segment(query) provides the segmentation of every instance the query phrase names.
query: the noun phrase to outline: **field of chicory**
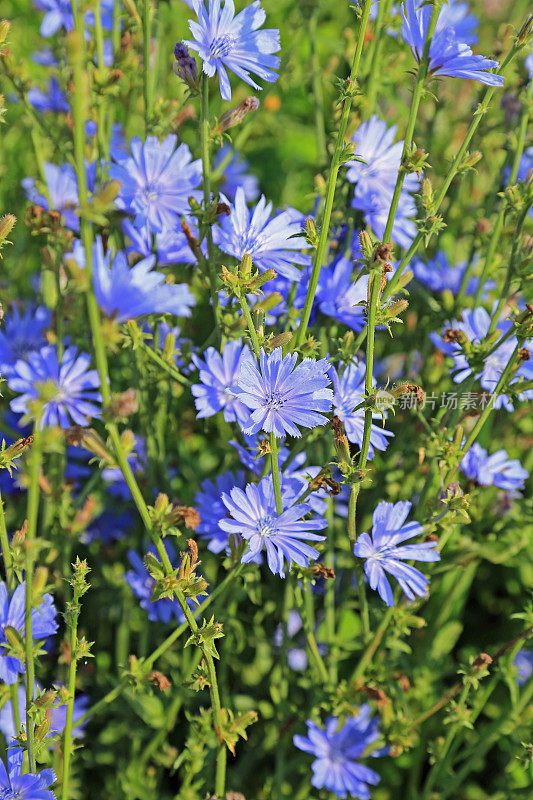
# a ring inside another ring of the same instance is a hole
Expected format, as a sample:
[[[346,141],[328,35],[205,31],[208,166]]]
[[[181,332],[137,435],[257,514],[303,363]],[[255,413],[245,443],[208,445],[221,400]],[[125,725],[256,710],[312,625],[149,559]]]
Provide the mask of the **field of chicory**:
[[[533,14],[529,0],[64,0],[0,0],[0,800],[333,800],[514,800],[533,796],[533,414]]]

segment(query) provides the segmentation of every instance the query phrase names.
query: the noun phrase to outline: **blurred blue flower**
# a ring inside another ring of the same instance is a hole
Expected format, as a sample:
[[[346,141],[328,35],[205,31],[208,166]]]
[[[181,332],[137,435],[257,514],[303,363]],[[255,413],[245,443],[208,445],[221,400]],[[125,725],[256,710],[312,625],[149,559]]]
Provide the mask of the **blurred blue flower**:
[[[25,666],[16,658],[6,653],[7,640],[4,630],[6,626],[12,627],[20,634],[24,635],[25,625],[25,581],[18,585],[10,599],[5,582],[0,582],[0,680],[9,685],[16,683],[18,675],[25,672]],[[40,600],[38,606],[32,609],[32,633],[34,641],[42,640],[56,633],[58,626],[53,598],[50,594],[44,594]]]
[[[204,360],[195,355],[191,356],[193,363],[199,370],[200,383],[196,384],[191,387],[198,413],[197,418],[210,417],[222,410],[227,423],[237,420],[242,424],[249,418],[249,409],[237,396],[238,382],[243,365],[247,360],[251,360],[251,354],[248,345],[244,344],[239,340],[234,340],[226,343],[221,355],[214,347],[208,347],[204,354]]]
[[[306,265],[310,263],[310,257],[297,251],[310,247],[302,234],[303,216],[292,208],[271,217],[272,205],[262,196],[252,212],[247,208],[244,189],[238,186],[235,196],[235,206],[230,205],[230,214],[222,218],[220,225],[213,228],[213,238],[221,251],[240,260],[246,254],[251,255],[255,267],[262,271],[273,268],[277,274],[293,280],[300,280],[300,271],[295,265]]]
[[[329,265],[321,270],[314,302],[322,313],[357,331],[361,331],[365,323],[363,303],[367,301],[368,276],[363,276],[355,282],[353,278],[354,264],[352,260],[344,256],[339,256]]]
[[[224,161],[231,156],[231,158],[223,168],[221,180],[220,190],[231,202],[235,202],[235,196],[238,188],[242,186],[246,202],[252,202],[256,200],[259,195],[259,183],[256,176],[248,172],[249,166],[248,162],[237,153],[233,152],[230,145],[225,144],[218,152],[214,158],[213,163],[213,169],[215,172]]]
[[[359,759],[370,755],[374,757],[384,755],[386,751],[374,749],[371,753],[371,747],[379,737],[378,719],[372,717],[370,706],[362,705],[357,716],[348,718],[341,728],[337,718],[333,717],[328,718],[323,729],[311,720],[307,720],[307,736],[297,735],[293,738],[294,745],[299,749],[316,757],[312,765],[313,774],[311,785],[318,789],[324,788],[340,798],[351,796],[366,800],[370,798],[369,786],[376,786],[381,779],[375,771],[360,763]]]
[[[437,29],[430,45],[429,58],[429,73],[440,76],[460,77],[475,80],[488,85],[498,87],[503,85],[503,76],[486,71],[499,66],[498,62],[473,53],[468,44],[460,40],[460,29],[456,30],[448,26]],[[403,24],[401,33],[404,40],[410,46],[417,61],[421,59],[433,9],[433,5],[421,5],[419,0],[407,0],[402,7]]]
[[[518,671],[517,678],[517,682],[520,686],[528,682],[533,674],[533,651],[527,651],[522,649],[517,654],[514,661],[514,665]]]
[[[330,411],[333,396],[327,371],[329,366],[326,358],[319,361],[308,358],[304,359],[300,364],[296,364],[298,356],[294,353],[282,357],[282,348],[278,348],[268,355],[261,349],[259,366],[251,359],[246,360],[242,365],[235,394],[251,411],[250,419],[243,426],[244,433],[254,434],[261,430],[274,433],[279,439],[287,434],[297,437],[301,435],[298,425],[308,428],[326,424],[328,418],[323,415]]]
[[[222,494],[222,500],[230,515],[220,520],[220,527],[229,534],[241,535],[250,545],[242,558],[243,564],[254,560],[265,548],[269,569],[275,574],[285,577],[284,567],[286,559],[290,570],[293,561],[300,566],[305,567],[318,556],[318,551],[306,543],[306,541],[323,541],[326,537],[310,532],[325,528],[328,524],[323,518],[302,519],[313,510],[307,502],[295,504],[296,496],[290,492],[285,492],[283,496],[283,513],[278,515],[276,509],[276,504],[272,479],[268,477],[260,480],[258,485],[248,484],[244,490],[236,487]]]
[[[347,437],[350,442],[361,446],[363,441],[365,413],[364,407],[353,410],[365,401],[365,366],[361,363],[352,363],[340,374],[332,366],[329,372],[333,385],[333,406],[334,414],[340,418],[344,425]],[[385,429],[382,425],[372,424],[371,428],[368,455],[369,459],[373,458],[376,450],[384,451],[389,443],[388,438],[395,435],[390,431]],[[375,413],[374,418],[382,420],[381,413]]]
[[[231,86],[227,72],[228,68],[246,83],[256,89],[262,88],[252,79],[251,73],[268,82],[273,83],[279,78],[275,71],[279,66],[280,58],[274,55],[280,48],[279,30],[273,29],[265,29],[259,30],[265,21],[266,15],[258,0],[245,8],[235,16],[234,0],[225,0],[223,8],[220,0],[209,0],[209,8],[207,12],[203,0],[193,0],[192,5],[199,21],[190,20],[188,25],[194,40],[187,40],[183,43],[198,53],[203,63],[203,72],[211,78],[218,71],[221,97],[225,100],[231,100]]]
[[[24,751],[13,742],[7,749],[7,768],[0,759],[0,797],[4,800],[55,800],[55,794],[48,788],[57,781],[53,769],[45,769],[36,774],[32,773],[22,774]]]
[[[524,488],[524,483],[529,477],[528,471],[522,467],[519,461],[515,459],[511,460],[505,450],[500,450],[488,456],[488,451],[475,442],[460,463],[460,468],[468,478],[484,486],[494,485],[502,489],[515,492]]]
[[[436,32],[446,27],[450,27],[454,29],[456,36],[461,42],[472,45],[478,41],[477,28],[479,24],[478,18],[472,13],[468,3],[461,0],[446,0],[441,9],[437,23]],[[371,6],[370,19],[376,19],[378,15],[379,5],[379,1],[377,0]],[[399,4],[393,3],[390,10],[390,16],[395,17],[399,16]],[[393,37],[397,37],[397,33],[393,28],[388,28],[387,33]]]
[[[130,145],[131,155],[118,148],[114,148],[111,153],[114,160],[109,169],[110,178],[118,180],[122,185],[117,200],[117,206],[125,212],[134,216],[134,225],[138,228],[143,228],[146,224],[154,234],[179,227],[179,216],[190,212],[189,199],[192,195],[199,200],[202,196],[196,189],[201,181],[201,164],[199,160],[193,161],[189,147],[185,144],[180,144],[176,150],[177,137],[171,133],[161,143],[155,136],[149,136],[143,144],[139,137],[132,138]]]
[[[179,264],[184,265],[196,264],[197,260],[188,243],[185,235],[179,226],[155,234],[155,252],[158,265],[162,266]],[[154,237],[148,225],[137,229],[131,220],[127,219],[122,221],[122,230],[129,240],[126,246],[126,252],[140,255],[144,258],[151,256],[154,251]],[[198,230],[195,224],[186,218],[186,220],[194,236],[198,238]],[[202,251],[206,250],[205,241],[201,245]]]
[[[50,426],[70,427],[72,423],[82,426],[87,426],[92,418],[100,417],[99,403],[101,399],[98,389],[100,383],[97,371],[89,369],[91,360],[89,355],[78,352],[77,348],[69,346],[64,351],[60,362],[55,344],[29,354],[27,361],[18,360],[8,379],[8,385],[11,390],[19,395],[11,401],[10,407],[15,413],[31,414],[32,401],[42,398],[43,402],[41,420],[41,427]]]
[[[52,36],[60,30],[63,29],[67,32],[74,30],[74,21],[71,0],[34,0],[36,7],[40,10],[45,12],[39,31],[43,37],[48,38]],[[102,27],[109,30],[113,24],[113,12],[115,0],[101,0],[100,4],[101,8]],[[94,13],[91,11],[85,14],[84,21],[91,26],[94,25]]]
[[[185,618],[177,599],[164,598],[152,602],[151,598],[157,582],[147,571],[142,558],[135,551],[131,550],[128,553],[128,559],[132,568],[126,572],[125,579],[139,601],[140,607],[147,612],[148,618],[152,621],[160,621],[168,624],[173,616],[180,624]],[[174,548],[169,541],[165,541],[164,545],[171,563],[175,566],[175,560],[176,556]],[[156,555],[155,548],[152,544],[149,548],[149,552]],[[187,599],[189,606],[193,607],[194,601]]]
[[[41,113],[53,112],[54,113],[68,113],[70,109],[66,95],[61,88],[56,78],[52,77],[49,82],[47,93],[36,87],[32,87],[27,94],[27,99],[31,104],[35,108]]]
[[[362,123],[353,135],[352,140],[355,145],[356,154],[362,161],[354,160],[347,163],[347,177],[350,182],[355,184],[352,207],[363,212],[366,222],[379,238],[383,238],[401,160],[403,141],[394,142],[397,130],[396,126],[387,127],[386,123],[374,115],[367,121]],[[417,190],[420,180],[413,174],[407,174],[405,178],[393,227],[391,239],[402,247],[408,247],[416,234],[416,223],[410,218],[416,214],[416,207],[411,193]]]
[[[89,526],[80,539],[85,545],[97,540],[105,544],[109,544],[126,536],[127,531],[131,529],[135,522],[133,515],[129,511],[125,511],[118,513],[113,510],[104,510]]]
[[[165,275],[154,270],[155,256],[148,257],[130,267],[126,254],[120,251],[113,256],[109,250],[104,254],[101,237],[98,236],[93,248],[93,285],[98,305],[107,316],[122,322],[151,314],[163,314],[167,313],[182,317],[188,317],[191,313],[190,308],[195,305],[195,299],[186,284],[167,284]],[[83,246],[78,240],[74,245],[73,256],[81,267],[85,267],[85,254]]]
[[[35,179],[30,177],[22,180],[21,184],[30,202],[40,206],[48,211],[57,211],[61,213],[65,225],[72,230],[79,231],[79,218],[72,210],[78,207],[78,188],[76,172],[73,166],[69,164],[56,165],[45,161],[43,168],[47,194],[43,195],[37,189]]]
[[[296,609],[291,609],[288,614],[286,630],[287,638],[287,664],[291,670],[301,672],[307,670],[308,660],[307,651],[305,645],[305,638],[301,643],[297,640],[302,638],[297,635],[302,632],[303,624],[302,619],[299,613]],[[283,626],[280,624],[276,629],[274,636],[274,643],[276,647],[281,648],[283,644],[284,634]],[[317,649],[322,657],[327,653],[327,646],[317,641]]]
[[[461,319],[446,322],[441,336],[435,333],[430,335],[433,344],[454,360],[453,379],[455,383],[461,383],[472,374],[472,369],[457,338],[457,334],[464,334],[473,347],[472,361],[476,361],[476,352],[484,343],[490,327],[491,317],[484,307],[462,310]],[[493,392],[517,344],[516,337],[510,337],[497,346],[483,361],[482,366],[476,368],[475,377],[479,379],[482,388],[489,392]],[[501,394],[494,401],[494,409],[505,408],[512,411],[513,405],[508,396]],[[531,366],[529,361],[522,364],[516,372],[511,385],[517,382],[522,376],[528,379]],[[533,397],[533,390],[527,390],[518,395],[520,400]],[[510,323],[500,321],[499,326],[503,333],[509,328]]]
[[[208,541],[207,549],[214,553],[221,553],[228,545],[228,533],[220,528],[220,521],[227,516],[227,509],[222,500],[222,494],[229,491],[235,487],[242,489],[245,485],[244,472],[240,471],[235,474],[231,472],[226,472],[217,476],[214,480],[206,479],[201,483],[201,489],[195,494],[194,505],[200,517],[200,522],[196,529],[196,533],[203,539]]]
[[[467,268],[467,262],[452,265],[446,253],[441,250],[431,259],[426,262],[419,258],[412,259],[411,268],[417,281],[435,293],[447,290],[456,296],[460,289],[464,274]],[[472,277],[467,284],[466,291],[467,295],[475,294],[480,279]],[[495,286],[487,283],[486,290]]]
[[[354,546],[354,554],[358,557],[365,559],[364,570],[372,589],[376,590],[385,603],[390,606],[394,605],[393,592],[386,573],[396,578],[406,596],[412,601],[418,596],[423,597],[427,592],[429,581],[417,568],[403,562],[414,560],[433,562],[440,560],[440,553],[436,550],[437,542],[429,541],[408,545],[398,546],[403,542],[423,533],[424,529],[417,521],[404,524],[412,504],[407,501],[392,504],[381,500],[373,514],[372,534],[363,533],[359,536]]]
[[[13,719],[13,702],[9,698],[0,710],[0,730],[6,738],[6,742],[10,742],[19,733],[15,729]],[[83,737],[86,721],[77,727],[76,721],[85,714],[89,705],[89,696],[81,694],[74,698],[73,721],[73,737]],[[66,722],[67,708],[66,703],[50,708],[50,728],[48,737],[63,733]],[[19,718],[24,719],[26,711],[26,688],[19,684],[17,691]],[[35,697],[40,686],[36,684]]]
[[[22,313],[17,306],[13,306],[11,313],[5,316],[0,331],[0,374],[6,377],[12,372],[15,364],[19,359],[26,360],[30,353],[40,349],[45,343],[44,332],[51,324],[51,313],[45,306],[30,306]]]

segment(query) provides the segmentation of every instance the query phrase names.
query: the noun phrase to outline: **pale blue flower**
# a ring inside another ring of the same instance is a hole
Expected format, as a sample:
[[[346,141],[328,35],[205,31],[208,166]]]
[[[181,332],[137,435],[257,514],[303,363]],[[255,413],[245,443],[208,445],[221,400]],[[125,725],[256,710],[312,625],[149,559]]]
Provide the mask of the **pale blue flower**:
[[[198,413],[197,418],[210,417],[222,410],[226,421],[231,422],[238,420],[242,425],[249,417],[249,411],[247,405],[236,395],[239,388],[238,382],[244,362],[251,359],[250,348],[239,340],[227,342],[221,354],[213,347],[209,347],[205,352],[203,360],[196,355],[191,356],[193,362],[200,372],[200,383],[191,387]]]
[[[508,491],[516,491],[523,490],[525,481],[530,477],[528,471],[522,467],[519,461],[515,459],[509,459],[507,452],[503,449],[497,451],[489,456],[487,450],[475,442],[460,463],[460,468],[469,479],[474,480],[479,484],[484,486],[493,485]]]

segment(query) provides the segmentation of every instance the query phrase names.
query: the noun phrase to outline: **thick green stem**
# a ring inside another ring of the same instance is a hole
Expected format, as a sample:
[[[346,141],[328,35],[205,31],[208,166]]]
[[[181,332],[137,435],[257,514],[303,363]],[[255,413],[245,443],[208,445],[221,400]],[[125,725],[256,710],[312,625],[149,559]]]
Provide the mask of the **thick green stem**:
[[[26,672],[26,731],[30,772],[35,773],[36,767],[34,733],[34,723],[30,713],[30,707],[34,700],[35,668],[34,663],[32,617],[33,607],[33,579],[34,557],[34,542],[37,535],[37,528],[39,501],[39,474],[41,462],[41,442],[40,419],[38,418],[34,425],[34,435],[30,463],[30,483],[28,492],[27,515],[27,529],[25,545],[25,650]]]
[[[338,174],[341,164],[345,136],[352,104],[352,92],[355,88],[363,46],[372,0],[365,0],[352,67],[348,83],[348,91],[342,102],[342,112],[334,152],[332,159],[327,183],[325,204],[318,244],[314,258],[312,272],[299,327],[294,339],[294,347],[299,347],[304,343],[320,273],[326,257],[330,226]]]
[[[151,125],[153,101],[152,92],[151,63],[151,15],[150,0],[143,0],[142,17],[143,39],[143,87],[145,118],[145,135],[148,135]]]
[[[3,499],[0,492],[0,543],[3,557],[7,583],[10,593],[12,593],[14,589],[14,582],[13,563],[9,543],[5,517]]]
[[[69,697],[67,703],[67,712],[64,733],[63,754],[64,752],[63,766],[62,785],[61,800],[68,800],[69,796],[69,786],[70,770],[72,754],[72,740],[74,703],[76,682],[77,662],[76,654],[77,646],[77,625],[78,615],[74,614],[73,620],[70,631],[70,658],[68,684],[68,689]]]
[[[210,148],[209,103],[209,78],[203,72],[201,82],[200,111],[200,134],[203,177],[204,209],[206,213],[211,204],[211,171]],[[219,303],[214,248],[211,224],[206,223],[207,258],[208,278],[215,325],[219,341],[221,337],[219,325]]]
[[[279,464],[277,440],[275,434],[271,432],[270,437],[271,459],[271,471],[275,495],[277,515],[281,515],[283,512],[283,507],[281,491],[280,471]]]
[[[249,306],[246,298],[243,294],[239,299],[239,300],[248,328],[255,355],[259,360],[260,352],[260,342],[252,318]]]

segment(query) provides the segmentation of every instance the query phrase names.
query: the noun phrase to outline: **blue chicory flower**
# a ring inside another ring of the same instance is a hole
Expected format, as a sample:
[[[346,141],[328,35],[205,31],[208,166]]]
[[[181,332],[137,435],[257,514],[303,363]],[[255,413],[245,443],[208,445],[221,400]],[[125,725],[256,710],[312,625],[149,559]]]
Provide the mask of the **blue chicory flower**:
[[[137,229],[130,219],[125,219],[122,223],[122,230],[127,237],[126,252],[130,254],[138,254],[145,258],[151,256],[154,251],[159,266],[175,265],[192,265],[198,262],[190,247],[183,231],[180,227],[167,229],[155,235],[155,252],[154,248],[154,237],[148,225]],[[198,228],[190,219],[184,218],[191,230],[193,236],[198,237]],[[205,240],[201,246],[202,251],[206,251]]]
[[[521,649],[517,654],[514,661],[514,665],[517,670],[517,682],[519,686],[521,686],[528,682],[533,675],[533,651],[528,651]]]
[[[373,523],[371,536],[365,532],[359,536],[354,546],[354,554],[358,557],[365,559],[364,570],[372,589],[376,590],[385,603],[390,606],[394,605],[393,592],[386,573],[390,574],[397,580],[406,596],[411,600],[426,595],[429,581],[417,568],[403,562],[414,560],[433,562],[440,560],[440,554],[436,549],[437,543],[433,541],[421,542],[417,544],[401,545],[401,543],[423,533],[423,526],[416,522],[404,524],[412,504],[407,501],[392,504],[381,500],[373,514]]]
[[[74,167],[69,164],[56,165],[45,161],[43,168],[47,194],[42,194],[37,190],[35,178],[25,178],[20,182],[30,202],[43,208],[48,211],[56,211],[61,214],[64,224],[72,230],[79,231],[79,217],[72,211],[79,206],[77,177]]]
[[[10,698],[0,709],[0,731],[4,734],[7,744],[18,735],[13,722],[13,705]],[[81,694],[75,697],[73,713],[73,737],[84,737],[86,721],[76,726],[76,721],[85,714],[89,705],[89,696]],[[63,733],[66,722],[67,708],[66,703],[50,708],[50,726],[48,737],[51,738],[55,735]],[[26,688],[20,684],[17,688],[17,695],[19,718],[24,719],[26,711]],[[37,696],[37,690],[41,688],[36,684],[35,696]]]
[[[21,583],[15,590],[10,599],[5,582],[0,582],[0,680],[9,685],[16,683],[19,674],[24,674],[25,666],[16,658],[7,654],[6,647],[7,641],[4,630],[7,626],[14,628],[18,633],[24,634],[25,626],[25,582]],[[57,614],[52,596],[44,593],[37,606],[32,611],[32,634],[35,641],[42,640],[56,633],[58,626],[56,619]]]
[[[29,354],[40,349],[45,344],[44,331],[51,325],[51,313],[45,306],[29,306],[22,313],[17,306],[13,306],[11,313],[5,316],[0,331],[0,374],[6,377],[12,372],[17,360],[26,360]]]
[[[329,373],[333,384],[333,406],[334,414],[340,418],[343,423],[349,441],[361,446],[363,441],[365,413],[364,407],[354,410],[358,406],[365,401],[365,366],[361,363],[352,363],[340,373],[331,366]],[[376,450],[384,451],[389,444],[388,437],[394,437],[393,433],[380,425],[372,424],[371,429],[368,456],[372,460]],[[375,413],[373,417],[382,419],[381,413]]]
[[[292,739],[297,748],[314,756],[315,760],[312,765],[313,775],[311,783],[315,788],[328,790],[340,798],[351,796],[366,800],[370,798],[369,786],[376,786],[381,779],[376,772],[359,761],[367,755],[378,756],[386,754],[382,749],[371,752],[371,747],[379,737],[378,719],[372,717],[370,707],[366,704],[361,706],[357,715],[348,718],[342,728],[338,719],[334,717],[327,718],[324,729],[311,720],[307,720],[307,736],[297,735]]]
[[[230,214],[221,220],[220,225],[213,228],[213,239],[221,251],[240,260],[246,254],[251,255],[255,267],[262,271],[273,269],[280,275],[292,280],[299,280],[301,271],[294,265],[309,265],[310,257],[297,251],[310,247],[301,233],[303,224],[303,216],[292,208],[271,217],[272,205],[262,196],[252,212],[247,208],[244,187],[237,187],[235,195],[235,205],[230,204]]]
[[[301,435],[298,426],[310,428],[326,424],[327,418],[324,414],[330,411],[333,395],[330,385],[330,379],[327,373],[329,366],[327,359],[317,360],[307,358],[297,365],[297,353],[282,356],[281,347],[267,355],[262,349],[260,353],[259,366],[251,359],[246,359],[242,365],[235,394],[251,412],[248,422],[242,426],[244,433],[255,434],[261,429],[280,438],[287,434],[297,437]]]
[[[0,760],[0,797],[4,800],[55,800],[55,795],[49,788],[57,779],[52,769],[45,769],[36,774],[32,773],[22,774],[24,751],[13,742],[7,750],[7,766]]]
[[[238,420],[242,425],[249,417],[249,411],[247,406],[237,395],[239,387],[238,382],[243,365],[248,360],[252,360],[249,346],[237,340],[227,342],[221,354],[213,347],[209,347],[205,352],[203,360],[196,355],[191,356],[193,363],[199,370],[200,383],[191,387],[198,413],[197,418],[210,417],[222,410],[226,421],[231,422]]]
[[[436,31],[431,43],[429,53],[429,73],[439,76],[461,77],[467,79],[472,79],[491,86],[499,87],[503,85],[503,76],[487,71],[500,66],[498,62],[473,53],[469,45],[458,38],[458,34],[454,28],[448,26]],[[407,0],[402,7],[403,24],[401,33],[404,40],[410,46],[417,61],[419,61],[422,55],[434,6],[420,4],[419,0]]]
[[[301,567],[305,567],[318,556],[318,551],[305,542],[310,541],[323,541],[326,537],[310,532],[327,528],[327,522],[324,518],[303,519],[313,510],[308,502],[296,503],[297,497],[290,489],[282,494],[283,512],[278,516],[272,479],[268,477],[260,480],[258,485],[248,484],[244,490],[236,487],[222,494],[222,500],[230,515],[220,520],[219,525],[226,533],[239,535],[248,542],[248,549],[241,558],[244,564],[256,559],[263,549],[266,550],[268,566],[272,573],[285,577],[285,559],[290,569],[293,561]]]
[[[195,299],[186,284],[167,284],[165,275],[154,270],[155,256],[148,256],[130,267],[126,254],[119,250],[113,257],[110,250],[104,253],[101,237],[98,236],[93,248],[93,286],[98,305],[107,316],[122,322],[151,314],[171,314],[181,317],[188,317],[191,313],[190,308],[195,305]],[[85,254],[83,246],[78,240],[74,246],[73,255],[79,266],[85,267]]]
[[[490,455],[479,443],[475,442],[460,463],[460,468],[470,480],[474,480],[479,484],[484,486],[493,485],[505,490],[515,492],[523,489],[525,481],[530,477],[528,471],[522,467],[519,461],[515,459],[510,459],[506,451],[502,449]]]
[[[193,161],[189,148],[184,142],[176,148],[177,136],[170,134],[161,142],[154,136],[147,137],[144,144],[138,136],[131,139],[129,154],[118,148],[111,150],[114,161],[109,168],[109,177],[118,180],[121,184],[121,189],[117,199],[117,206],[125,212],[134,216],[134,225],[138,228],[143,228],[146,224],[154,234],[179,227],[179,217],[190,212],[189,200],[191,196],[199,200],[201,196],[197,189],[201,181],[201,164],[200,160]]]
[[[57,79],[53,76],[48,83],[48,93],[36,87],[32,87],[27,94],[27,99],[33,107],[41,113],[45,113],[49,112],[56,113],[68,113],[70,109],[66,95],[61,88]]]
[[[223,7],[220,0],[209,0],[208,11],[204,4],[204,0],[193,0],[193,5],[198,21],[190,20],[188,25],[194,40],[185,40],[184,44],[198,53],[202,61],[204,73],[211,78],[218,71],[221,98],[227,101],[231,100],[231,87],[227,71],[231,71],[249,85],[258,90],[262,88],[252,79],[252,74],[267,82],[274,83],[278,77],[275,71],[279,67],[280,61],[279,57],[274,55],[280,48],[279,30],[273,29],[260,29],[267,17],[258,0],[252,3],[236,15],[233,0],[225,0]]]
[[[241,489],[245,488],[245,481],[244,472],[239,471],[235,474],[231,472],[226,472],[217,476],[214,480],[206,479],[201,483],[201,489],[195,494],[194,505],[200,517],[200,522],[196,529],[196,533],[203,539],[208,541],[207,548],[210,552],[219,553],[226,549],[228,542],[228,534],[220,526],[220,521],[227,516],[227,509],[222,499],[222,495],[235,487]]]
[[[245,202],[250,203],[256,201],[259,194],[259,183],[256,176],[248,172],[249,166],[248,162],[237,153],[233,152],[229,144],[225,144],[218,152],[213,160],[213,169],[215,172],[224,161],[231,156],[230,160],[223,168],[220,187],[220,192],[232,202],[234,202],[238,187],[242,187],[244,192]]]
[[[87,426],[92,418],[100,417],[98,403],[102,400],[98,390],[100,383],[97,371],[89,369],[91,359],[89,355],[78,352],[76,347],[70,346],[65,349],[60,361],[56,345],[48,345],[29,354],[27,361],[17,361],[8,379],[8,385],[11,390],[19,395],[10,402],[11,409],[16,413],[30,414],[33,401],[40,398],[43,402],[40,420],[41,427],[50,426],[70,427],[72,423],[82,426]]]

